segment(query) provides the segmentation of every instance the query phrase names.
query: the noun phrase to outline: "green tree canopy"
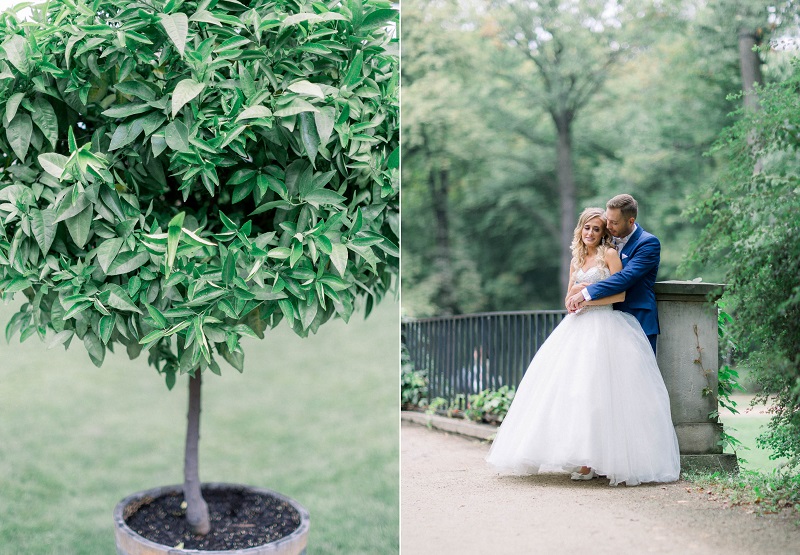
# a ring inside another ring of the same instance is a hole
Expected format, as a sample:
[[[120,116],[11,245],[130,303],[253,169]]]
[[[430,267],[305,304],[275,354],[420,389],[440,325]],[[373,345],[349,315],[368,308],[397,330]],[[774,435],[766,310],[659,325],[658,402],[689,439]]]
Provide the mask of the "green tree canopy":
[[[150,362],[173,384],[176,373],[207,367],[218,373],[217,354],[242,369],[241,336],[258,335],[285,319],[300,335],[313,331],[335,314],[347,320],[359,295],[375,301],[385,293],[397,264],[397,185],[389,165],[397,143],[397,61],[385,52],[385,22],[396,13],[383,3],[307,4],[301,1],[255,2],[250,7],[235,1],[159,2],[155,4],[118,0],[83,4],[51,3],[34,12],[33,21],[20,21],[7,12],[0,21],[0,92],[4,128],[0,141],[5,164],[0,177],[0,289],[5,295],[24,292],[30,300],[8,326],[8,334],[47,336],[51,345],[82,339],[94,364],[101,365],[106,349],[121,343],[133,357],[146,347]]]

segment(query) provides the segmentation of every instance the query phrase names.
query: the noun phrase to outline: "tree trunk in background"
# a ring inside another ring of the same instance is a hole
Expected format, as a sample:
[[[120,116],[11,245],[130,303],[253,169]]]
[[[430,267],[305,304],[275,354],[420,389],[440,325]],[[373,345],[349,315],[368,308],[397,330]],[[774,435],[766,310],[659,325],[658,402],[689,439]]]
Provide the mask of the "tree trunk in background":
[[[189,385],[189,398],[187,420],[187,429],[184,468],[184,497],[187,504],[186,519],[194,534],[199,535],[206,535],[210,530],[210,523],[208,507],[202,496],[199,477],[198,451],[199,437],[199,427],[201,408],[201,371],[198,367],[190,378]]]
[[[449,184],[449,170],[440,168],[431,171],[429,177],[429,184],[433,205],[436,246],[436,250],[434,259],[435,269],[441,280],[438,290],[438,297],[435,301],[439,307],[441,315],[451,315],[458,312],[455,300],[455,289],[449,233],[449,211],[448,206]]]
[[[755,83],[763,84],[761,69],[761,61],[758,53],[752,49],[760,43],[757,33],[749,30],[740,30],[738,38],[740,67],[743,91],[746,93],[744,97],[744,106],[749,110],[757,110],[759,107],[757,95],[753,94]]]
[[[743,100],[743,105],[747,111],[754,112],[760,109],[758,97],[755,93],[755,83],[763,84],[761,69],[761,61],[758,53],[752,49],[761,43],[757,32],[740,30],[738,37],[740,68],[742,83],[742,88],[745,93]],[[757,174],[761,172],[763,165],[762,159],[758,158],[754,164],[753,174]],[[755,133],[751,132],[748,137],[748,144],[753,148],[755,141]]]
[[[574,178],[572,160],[571,131],[572,115],[568,113],[553,114],[553,118],[557,131],[557,175],[559,191],[560,209],[560,227],[559,246],[560,274],[559,278],[562,294],[566,294],[569,281],[569,273],[571,258],[570,246],[576,222],[576,186]]]

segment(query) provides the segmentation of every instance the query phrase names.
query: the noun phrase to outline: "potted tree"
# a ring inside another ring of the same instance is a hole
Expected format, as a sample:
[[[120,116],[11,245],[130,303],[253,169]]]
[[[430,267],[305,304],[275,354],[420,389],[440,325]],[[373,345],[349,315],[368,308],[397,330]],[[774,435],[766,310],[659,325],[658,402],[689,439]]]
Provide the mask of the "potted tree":
[[[254,503],[282,516],[270,535],[225,545],[223,549],[297,553],[304,551],[309,517],[299,504],[274,492],[220,484],[201,489],[197,454],[203,373],[221,374],[220,359],[243,371],[242,336],[258,337],[283,322],[303,337],[335,316],[348,320],[361,297],[368,313],[393,284],[398,268],[398,146],[398,59],[387,50],[396,13],[388,3],[370,0],[320,2],[245,0],[96,0],[91,4],[56,0],[32,8],[31,18],[23,21],[11,10],[0,17],[0,152],[0,291],[4,297],[23,292],[27,300],[8,325],[23,340],[35,334],[52,346],[81,341],[94,364],[101,367],[107,350],[124,347],[131,359],[143,354],[171,389],[181,373],[190,376],[183,486],[138,493],[121,502],[115,512],[119,553],[193,552],[192,542],[217,550],[205,495],[254,496]],[[127,523],[137,515],[176,502],[187,523],[189,540],[160,544],[132,530]]]

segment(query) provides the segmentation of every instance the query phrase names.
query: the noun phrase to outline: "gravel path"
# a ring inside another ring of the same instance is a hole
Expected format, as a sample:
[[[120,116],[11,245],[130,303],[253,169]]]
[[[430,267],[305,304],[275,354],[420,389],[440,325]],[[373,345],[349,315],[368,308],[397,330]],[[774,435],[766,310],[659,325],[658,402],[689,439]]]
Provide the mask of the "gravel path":
[[[770,515],[759,517],[742,508],[724,509],[721,503],[690,489],[692,485],[681,481],[669,484],[609,487],[606,479],[596,479],[589,482],[572,482],[566,474],[548,474],[526,477],[501,476],[484,463],[489,444],[403,422],[401,430],[401,555],[501,555],[640,554],[713,555],[800,554],[800,525],[785,517]]]

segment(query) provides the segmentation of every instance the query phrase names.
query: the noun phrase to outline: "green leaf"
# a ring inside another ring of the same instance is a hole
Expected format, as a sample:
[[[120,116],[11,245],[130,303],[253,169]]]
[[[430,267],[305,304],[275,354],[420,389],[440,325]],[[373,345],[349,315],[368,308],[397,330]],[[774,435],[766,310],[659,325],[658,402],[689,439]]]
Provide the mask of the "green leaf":
[[[186,214],[182,212],[172,218],[168,226],[167,253],[166,266],[167,264],[167,274],[168,276],[173,266],[182,232],[182,225]]]
[[[3,293],[10,294],[22,291],[29,288],[32,285],[29,279],[23,278],[14,278],[11,282],[3,291]]]
[[[41,250],[42,254],[47,254],[56,236],[57,226],[54,209],[52,207],[44,210],[35,209],[31,209],[31,229],[36,240]]]
[[[340,243],[334,243],[332,246],[332,253],[330,257],[332,263],[341,277],[344,277],[348,259],[348,250],[346,246]]]
[[[6,104],[6,108],[4,120],[4,124],[6,125],[11,122],[14,118],[16,114],[21,101],[24,99],[25,95],[24,93],[21,92],[13,94],[7,101]]]
[[[239,81],[243,93],[248,101],[256,95],[257,89],[254,81],[250,72],[243,63],[239,63]]]
[[[101,317],[99,325],[100,338],[103,344],[103,345],[107,345],[110,339],[114,329],[115,325],[115,316],[111,315]]]
[[[271,258],[281,259],[285,259],[289,258],[291,254],[291,249],[284,247],[275,247],[268,252],[267,256]]]
[[[232,248],[228,250],[223,267],[222,276],[222,280],[225,285],[229,285],[236,275],[236,259],[238,254],[237,250]]]
[[[168,146],[164,138],[163,133],[159,132],[154,134],[151,136],[152,152],[154,157],[158,157]]]
[[[300,98],[294,98],[288,106],[274,112],[274,116],[285,117],[305,112],[319,112],[318,108],[306,101]]]
[[[390,169],[399,169],[400,165],[400,148],[398,145],[391,153],[388,158],[387,163],[387,167]]]
[[[87,241],[90,232],[93,213],[92,206],[88,206],[77,214],[65,220],[67,228],[74,242],[79,248],[83,248]]]
[[[274,300],[285,299],[289,296],[283,292],[274,292],[261,289],[255,290],[255,299],[263,301],[266,300]]]
[[[170,15],[164,14],[159,14],[160,20],[162,25],[170,39],[173,43],[180,54],[183,57],[188,35],[188,17],[183,13],[178,12]]]
[[[34,123],[41,131],[50,144],[54,149],[58,140],[58,120],[51,104],[47,100],[42,97],[38,97],[32,102],[33,108],[32,117]]]
[[[74,304],[70,309],[66,311],[62,318],[65,321],[72,318],[78,314],[82,312],[91,306],[93,306],[93,301],[82,301]]]
[[[294,309],[292,303],[287,299],[282,299],[278,301],[280,309],[290,326],[293,325],[295,318]]]
[[[320,15],[311,13],[297,13],[299,14],[294,14],[287,17],[281,22],[281,27],[285,27],[298,24],[304,22],[309,22],[314,23],[323,21],[323,19]]]
[[[240,113],[235,122],[246,119],[263,118],[271,117],[273,115],[271,109],[261,105],[252,106],[247,108]]]
[[[110,267],[120,250],[125,241],[123,238],[113,238],[105,240],[97,249],[96,257],[99,264],[104,273],[107,273]]]
[[[16,67],[22,74],[27,75],[30,70],[30,63],[26,48],[26,41],[21,35],[14,35],[2,44],[2,48],[5,52],[6,56],[10,63]]]
[[[289,258],[290,263],[290,267],[294,267],[303,255],[303,245],[297,241],[293,241],[291,251],[290,260]]]
[[[145,135],[150,135],[166,121],[166,116],[159,112],[152,112],[138,119]]]
[[[363,62],[363,51],[358,51],[354,57],[342,82],[342,86],[352,88],[360,82],[363,78],[362,74]]]
[[[146,252],[139,252],[127,251],[117,255],[113,262],[106,273],[109,276],[125,274],[137,269],[146,263],[150,261],[150,255]]]
[[[398,14],[398,11],[393,9],[377,9],[365,16],[361,24],[362,27],[375,27],[382,26],[388,22],[395,20]]]
[[[149,333],[139,340],[139,344],[147,344],[162,338],[167,335],[167,330],[155,330]]]
[[[124,118],[133,115],[139,114],[150,111],[153,108],[147,103],[126,103],[124,104],[116,105],[102,112],[102,115],[111,118]]]
[[[304,330],[309,328],[315,317],[316,317],[319,305],[315,299],[310,305],[303,302],[300,302],[297,307],[299,312],[300,320]]]
[[[172,95],[172,117],[174,118],[183,106],[199,95],[205,87],[205,84],[196,81],[192,79],[184,79],[176,85]]]
[[[383,238],[379,236],[378,237],[372,236],[370,237],[357,237],[352,240],[351,244],[355,246],[362,247],[375,245],[382,242]]]
[[[6,128],[6,136],[10,146],[19,159],[24,162],[30,144],[33,128],[32,121],[29,115],[25,113],[17,113],[13,120],[9,124]]]
[[[329,286],[335,291],[341,291],[349,288],[350,284],[342,279],[332,274],[325,274],[319,281]]]
[[[93,364],[98,367],[101,367],[105,356],[105,347],[97,336],[90,331],[85,334],[83,338],[83,342],[86,349]]]
[[[331,107],[324,107],[314,114],[314,118],[321,145],[326,145],[329,141],[334,127],[335,113],[335,109]]]
[[[72,126],[68,127],[68,143],[69,151],[74,152],[78,150],[77,142],[74,133]]]
[[[122,287],[114,285],[110,285],[108,290],[109,294],[108,300],[106,301],[109,306],[118,310],[142,314],[142,311],[135,305],[130,297]]]
[[[165,139],[168,146],[172,149],[179,152],[190,152],[189,137],[188,127],[181,120],[175,120],[166,126],[165,131]]]
[[[115,84],[114,88],[119,92],[126,95],[131,96],[147,101],[153,101],[156,99],[156,95],[152,88],[144,83],[139,81],[125,81],[120,83]]]
[[[310,192],[305,195],[304,200],[310,203],[326,205],[341,205],[346,198],[341,195],[328,189],[318,189]]]
[[[300,128],[302,140],[309,158],[313,165],[318,152],[320,141],[317,131],[314,119],[311,113],[307,112],[299,113],[300,124]]]
[[[66,220],[74,216],[82,211],[91,204],[91,200],[84,194],[78,195],[73,202],[73,194],[67,194],[64,198],[59,208],[55,222],[58,222]]]
[[[72,338],[74,334],[74,330],[64,330],[57,333],[53,337],[47,344],[47,348],[48,350],[65,343]]]
[[[189,19],[189,21],[203,22],[221,26],[222,22],[210,12],[206,10],[202,9],[194,13]]]
[[[151,317],[154,321],[156,323],[157,327],[164,328],[167,326],[167,321],[164,315],[157,309],[148,303],[144,303]]]
[[[116,128],[112,136],[110,144],[108,148],[111,151],[124,147],[133,142],[143,130],[142,124],[140,120],[134,120],[123,123]]]
[[[310,82],[306,80],[302,80],[293,83],[286,88],[293,92],[322,99],[324,99],[325,95],[322,89],[319,85]]]

